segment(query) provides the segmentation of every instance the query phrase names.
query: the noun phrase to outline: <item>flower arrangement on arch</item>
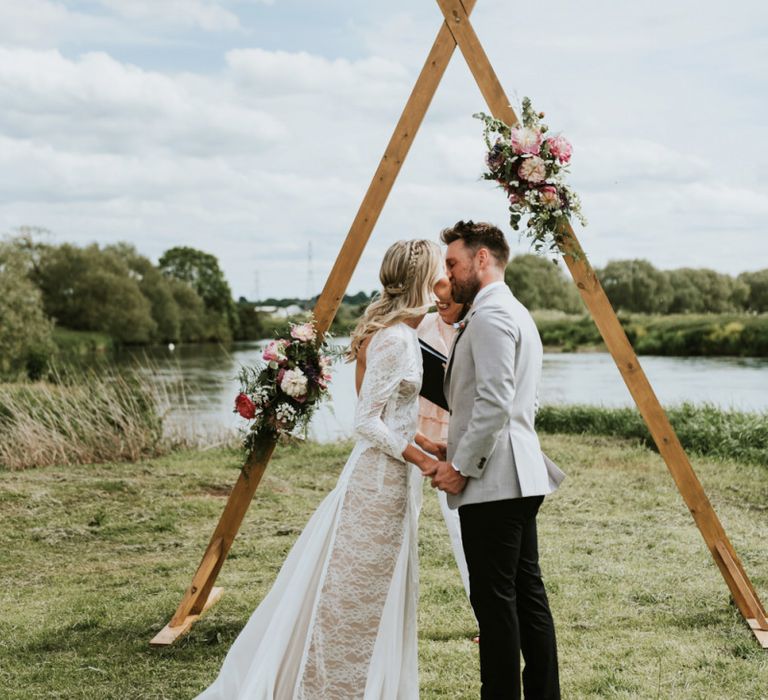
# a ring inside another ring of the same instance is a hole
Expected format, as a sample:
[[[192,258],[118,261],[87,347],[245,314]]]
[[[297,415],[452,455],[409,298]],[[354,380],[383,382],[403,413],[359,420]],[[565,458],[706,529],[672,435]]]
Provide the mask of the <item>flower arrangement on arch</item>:
[[[545,113],[534,111],[530,99],[526,96],[522,102],[522,123],[514,127],[483,113],[472,115],[484,122],[484,138],[488,151],[486,157],[487,172],[483,173],[483,179],[496,181],[506,193],[509,201],[510,224],[514,230],[519,230],[521,218],[528,213],[526,233],[532,240],[532,245],[536,252],[558,250],[561,235],[559,224],[563,218],[570,219],[573,215],[585,227],[587,222],[582,212],[579,197],[564,181],[572,154],[572,144],[562,135],[548,135],[549,127],[541,121]]]
[[[309,421],[319,403],[328,397],[328,386],[331,380],[331,366],[339,353],[328,344],[328,337],[320,343],[313,321],[301,324],[291,324],[289,337],[272,340],[262,352],[262,363],[254,367],[242,367],[239,377],[241,388],[235,399],[234,411],[250,422],[244,441],[244,447],[248,450],[254,449],[256,437],[267,434],[275,436],[286,434],[295,434],[300,430],[306,431]]]

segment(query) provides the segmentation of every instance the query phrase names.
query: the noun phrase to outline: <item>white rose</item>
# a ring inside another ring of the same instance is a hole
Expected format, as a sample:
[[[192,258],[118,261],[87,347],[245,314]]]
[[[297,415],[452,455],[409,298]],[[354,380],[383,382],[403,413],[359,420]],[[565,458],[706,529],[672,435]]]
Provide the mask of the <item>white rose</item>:
[[[295,398],[299,398],[305,396],[307,392],[307,378],[300,369],[296,369],[286,371],[280,384],[282,390],[288,395]]]

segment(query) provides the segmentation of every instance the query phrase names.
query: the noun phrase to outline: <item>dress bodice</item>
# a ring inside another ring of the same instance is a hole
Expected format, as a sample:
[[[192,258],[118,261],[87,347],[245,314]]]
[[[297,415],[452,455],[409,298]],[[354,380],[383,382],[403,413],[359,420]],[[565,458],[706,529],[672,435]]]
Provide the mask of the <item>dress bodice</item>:
[[[422,375],[421,355],[416,330],[401,322],[377,331],[369,344],[366,360],[366,370],[360,391],[355,417],[355,434],[359,440],[379,449],[395,459],[402,460],[402,452],[413,439],[417,428],[418,418],[418,406],[417,397],[421,387]]]

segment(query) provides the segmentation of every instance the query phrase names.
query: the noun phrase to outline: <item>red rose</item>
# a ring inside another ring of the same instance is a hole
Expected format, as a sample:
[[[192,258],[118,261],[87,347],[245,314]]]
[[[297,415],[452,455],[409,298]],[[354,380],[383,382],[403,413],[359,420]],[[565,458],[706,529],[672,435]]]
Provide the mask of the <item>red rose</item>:
[[[254,418],[256,413],[256,407],[252,400],[248,396],[241,392],[235,399],[235,409],[238,414],[244,418],[249,420]]]

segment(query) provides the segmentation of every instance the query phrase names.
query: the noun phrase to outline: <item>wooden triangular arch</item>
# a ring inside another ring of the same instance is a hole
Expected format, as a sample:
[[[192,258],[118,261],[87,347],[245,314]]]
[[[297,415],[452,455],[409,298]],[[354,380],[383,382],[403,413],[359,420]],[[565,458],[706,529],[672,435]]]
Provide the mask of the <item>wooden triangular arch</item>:
[[[318,330],[322,335],[328,330],[406,156],[456,47],[460,49],[493,116],[511,125],[519,122],[468,18],[477,0],[437,0],[444,18],[438,34],[342,247],[314,310]],[[634,400],[740,611],[762,647],[768,649],[768,622],[765,611],[752,585],[644,372],[610,303],[569,224],[562,225],[563,241],[561,252],[577,286]],[[154,645],[169,645],[186,632],[201,614],[217,601],[223,590],[213,586],[274,449],[274,439],[263,439],[248,456],[194,577],[171,621],[150,642]]]

